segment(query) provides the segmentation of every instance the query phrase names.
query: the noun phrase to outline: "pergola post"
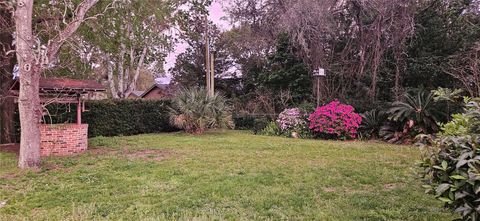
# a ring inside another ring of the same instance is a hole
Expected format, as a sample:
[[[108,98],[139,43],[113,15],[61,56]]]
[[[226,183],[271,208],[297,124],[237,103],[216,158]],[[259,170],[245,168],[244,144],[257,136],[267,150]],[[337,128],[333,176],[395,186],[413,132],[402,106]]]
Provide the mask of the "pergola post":
[[[78,96],[77,111],[77,125],[80,125],[81,123],[82,106],[81,96],[80,94],[76,95]]]

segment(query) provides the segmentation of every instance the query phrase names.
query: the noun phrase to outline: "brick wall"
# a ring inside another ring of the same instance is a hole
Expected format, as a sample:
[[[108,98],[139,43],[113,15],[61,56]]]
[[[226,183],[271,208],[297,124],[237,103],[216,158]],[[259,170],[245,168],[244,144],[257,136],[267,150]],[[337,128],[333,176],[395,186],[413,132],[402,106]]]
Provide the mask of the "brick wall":
[[[79,125],[75,124],[41,124],[41,156],[65,156],[80,153],[87,150],[88,144],[88,124],[83,124]]]

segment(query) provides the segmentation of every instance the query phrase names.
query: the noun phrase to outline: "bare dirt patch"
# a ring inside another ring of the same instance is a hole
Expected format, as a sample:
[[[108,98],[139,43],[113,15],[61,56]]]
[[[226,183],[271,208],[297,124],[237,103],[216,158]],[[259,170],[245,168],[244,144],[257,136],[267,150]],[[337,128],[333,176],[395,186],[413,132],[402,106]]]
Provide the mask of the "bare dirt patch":
[[[124,154],[128,159],[143,160],[156,161],[160,161],[171,158],[175,155],[175,152],[171,150],[155,150],[149,149],[151,150],[146,149],[148,150],[129,151]]]
[[[110,148],[88,148],[86,152],[95,155],[108,155],[117,153],[119,150],[114,149]]]
[[[389,190],[398,189],[396,188],[401,188],[405,185],[402,183],[389,183],[391,184],[386,184],[384,185],[384,189]]]
[[[0,177],[2,179],[13,179],[17,177],[17,174],[15,173],[7,173],[1,176]]]
[[[323,191],[327,192],[328,193],[333,193],[337,191],[336,188],[332,187],[325,187],[324,189],[323,187]]]

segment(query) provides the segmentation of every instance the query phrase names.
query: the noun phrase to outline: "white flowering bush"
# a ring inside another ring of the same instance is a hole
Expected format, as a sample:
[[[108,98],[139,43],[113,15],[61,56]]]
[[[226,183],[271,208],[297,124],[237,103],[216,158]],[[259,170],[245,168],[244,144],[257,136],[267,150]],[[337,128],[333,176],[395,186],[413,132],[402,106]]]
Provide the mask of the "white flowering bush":
[[[278,125],[282,131],[294,131],[298,132],[303,129],[306,125],[306,121],[305,116],[299,108],[289,108],[291,109],[286,109],[282,112],[279,115],[277,121]]]

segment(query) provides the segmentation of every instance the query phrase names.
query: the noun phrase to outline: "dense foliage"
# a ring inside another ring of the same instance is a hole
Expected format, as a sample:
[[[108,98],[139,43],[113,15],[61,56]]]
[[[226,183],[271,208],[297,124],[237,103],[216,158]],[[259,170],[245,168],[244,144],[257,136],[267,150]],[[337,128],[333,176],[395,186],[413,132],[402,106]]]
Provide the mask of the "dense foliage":
[[[378,137],[379,133],[387,118],[385,112],[377,110],[378,109],[374,109],[361,114],[362,118],[362,122],[359,128],[360,133],[364,139],[365,138],[374,139]]]
[[[438,131],[438,124],[437,126],[439,112],[442,112],[436,108],[434,104],[433,93],[422,90],[413,93],[406,93],[404,96],[405,101],[398,101],[393,103],[391,108],[387,111],[390,116],[389,119],[395,121],[403,122],[412,121],[418,128],[419,132],[424,133],[432,133]]]
[[[445,206],[461,214],[464,220],[480,220],[480,131],[475,121],[480,117],[480,107],[478,102],[470,101],[467,105],[466,113],[462,114],[462,117],[456,116],[454,120],[449,123],[448,130],[440,138],[430,141],[430,145],[425,145],[425,154],[420,165],[423,169],[422,173],[427,191],[436,195],[434,196],[446,204]]]
[[[167,132],[176,130],[169,123],[169,111],[170,101],[153,101],[131,100],[106,100],[104,101],[88,101],[85,105],[87,111],[82,114],[82,123],[89,124],[89,137],[104,136],[112,136],[131,135],[149,133]],[[69,106],[69,105],[52,104],[47,106],[49,115],[44,116],[44,122],[57,124],[66,123],[76,123],[76,105]]]
[[[354,108],[349,105],[342,104],[338,101],[333,101],[326,105],[321,107],[317,108],[314,113],[310,114],[309,119],[310,123],[309,128],[314,131],[317,135],[344,139],[353,138],[357,136],[358,129],[362,121],[362,117],[358,114],[354,112]]]
[[[172,101],[172,106],[170,110],[170,123],[180,129],[182,129],[189,133],[198,134],[203,133],[206,129],[217,128],[234,128],[234,123],[232,118],[231,109],[226,100],[223,96],[217,93],[212,96],[209,96],[206,90],[202,88],[192,88],[190,89],[183,89],[178,92]]]

